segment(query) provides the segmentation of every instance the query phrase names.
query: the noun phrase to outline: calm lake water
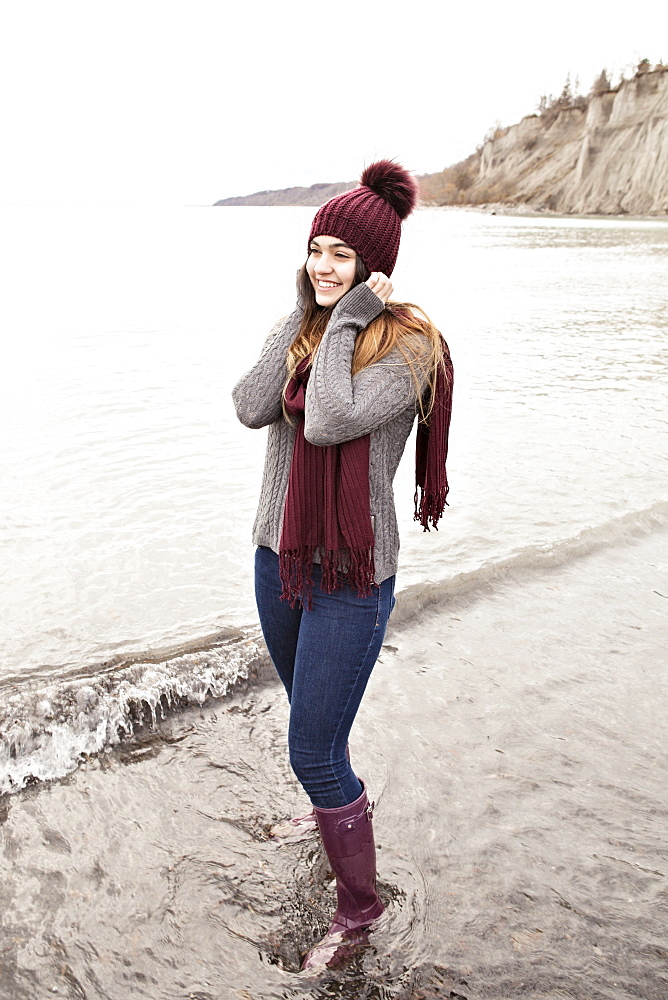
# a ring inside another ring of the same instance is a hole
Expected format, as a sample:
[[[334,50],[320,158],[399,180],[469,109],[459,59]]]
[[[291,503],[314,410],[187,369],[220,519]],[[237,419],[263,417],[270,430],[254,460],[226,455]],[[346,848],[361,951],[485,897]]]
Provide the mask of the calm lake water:
[[[264,436],[236,424],[228,390],[257,354],[273,322],[293,307],[293,275],[302,258],[310,209],[192,209],[151,212],[117,209],[4,209],[0,253],[5,288],[0,306],[5,358],[0,375],[0,545],[2,550],[0,677],[52,672],[207,634],[220,627],[253,622],[250,529],[258,492]],[[455,362],[457,381],[451,457],[451,508],[439,536],[424,537],[411,520],[412,447],[408,449],[395,489],[404,538],[399,586],[450,578],[538,546],[549,546],[666,499],[666,469],[663,463],[667,313],[668,222],[494,217],[475,213],[422,210],[407,224],[395,280],[396,296],[420,303],[445,333]]]

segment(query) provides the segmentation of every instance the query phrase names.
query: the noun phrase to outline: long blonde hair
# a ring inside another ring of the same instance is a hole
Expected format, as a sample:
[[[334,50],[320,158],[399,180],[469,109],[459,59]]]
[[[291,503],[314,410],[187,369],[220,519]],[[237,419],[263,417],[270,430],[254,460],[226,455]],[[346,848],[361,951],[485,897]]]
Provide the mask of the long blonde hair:
[[[353,376],[369,366],[380,363],[396,348],[403,360],[388,363],[408,368],[415,387],[421,421],[428,421],[433,405],[433,390],[439,365],[447,354],[447,348],[440,333],[423,310],[409,302],[388,302],[384,311],[361,332],[356,340],[351,369]],[[318,306],[305,264],[298,276],[298,286],[305,308],[299,330],[288,351],[286,388],[301,360],[317,350],[331,316],[331,309]],[[359,285],[368,275],[359,257],[355,283]]]

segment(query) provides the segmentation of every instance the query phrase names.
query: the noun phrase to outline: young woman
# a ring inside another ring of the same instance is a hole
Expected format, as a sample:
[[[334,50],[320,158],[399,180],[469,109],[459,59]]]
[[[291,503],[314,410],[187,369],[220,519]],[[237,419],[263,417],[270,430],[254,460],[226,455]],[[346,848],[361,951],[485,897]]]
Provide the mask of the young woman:
[[[306,955],[303,968],[326,963],[384,911],[377,892],[372,810],[365,787],[351,767],[347,747],[349,733],[382,643],[392,606],[399,540],[391,485],[409,433],[418,414],[415,515],[426,530],[438,523],[448,490],[445,469],[453,374],[446,344],[426,316],[409,303],[390,303],[392,273],[399,248],[402,222],[417,203],[417,184],[403,168],[388,160],[367,167],[357,188],[332,199],[316,212],[309,237],[307,261],[298,275],[298,308],[272,330],[258,361],[233,389],[238,419],[251,428],[269,427],[262,491],[254,528],[256,597],[263,634],[290,703],[289,746],[291,765],[312,803],[322,842],[336,877],[338,905],[327,936]]]

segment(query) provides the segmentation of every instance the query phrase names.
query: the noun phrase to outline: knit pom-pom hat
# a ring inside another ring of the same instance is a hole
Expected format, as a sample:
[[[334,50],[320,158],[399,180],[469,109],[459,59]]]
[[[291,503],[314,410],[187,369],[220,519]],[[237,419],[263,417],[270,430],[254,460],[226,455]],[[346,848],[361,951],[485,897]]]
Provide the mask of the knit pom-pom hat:
[[[309,237],[309,247],[314,238],[325,235],[339,238],[353,248],[362,260],[369,272],[381,272],[389,276],[394,269],[400,244],[401,222],[414,210],[418,197],[418,186],[413,177],[401,166],[389,160],[380,160],[365,169],[358,187],[333,198],[322,206],[315,215]]]

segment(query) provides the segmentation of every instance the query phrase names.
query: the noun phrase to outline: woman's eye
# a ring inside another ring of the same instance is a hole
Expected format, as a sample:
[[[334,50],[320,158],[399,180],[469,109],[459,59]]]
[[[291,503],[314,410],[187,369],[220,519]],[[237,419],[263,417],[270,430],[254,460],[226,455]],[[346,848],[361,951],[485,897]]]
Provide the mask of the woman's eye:
[[[309,251],[312,254],[317,253],[319,252],[319,248],[315,247],[311,247]]]
[[[351,259],[350,256],[344,253],[338,252],[336,256],[346,260]]]

